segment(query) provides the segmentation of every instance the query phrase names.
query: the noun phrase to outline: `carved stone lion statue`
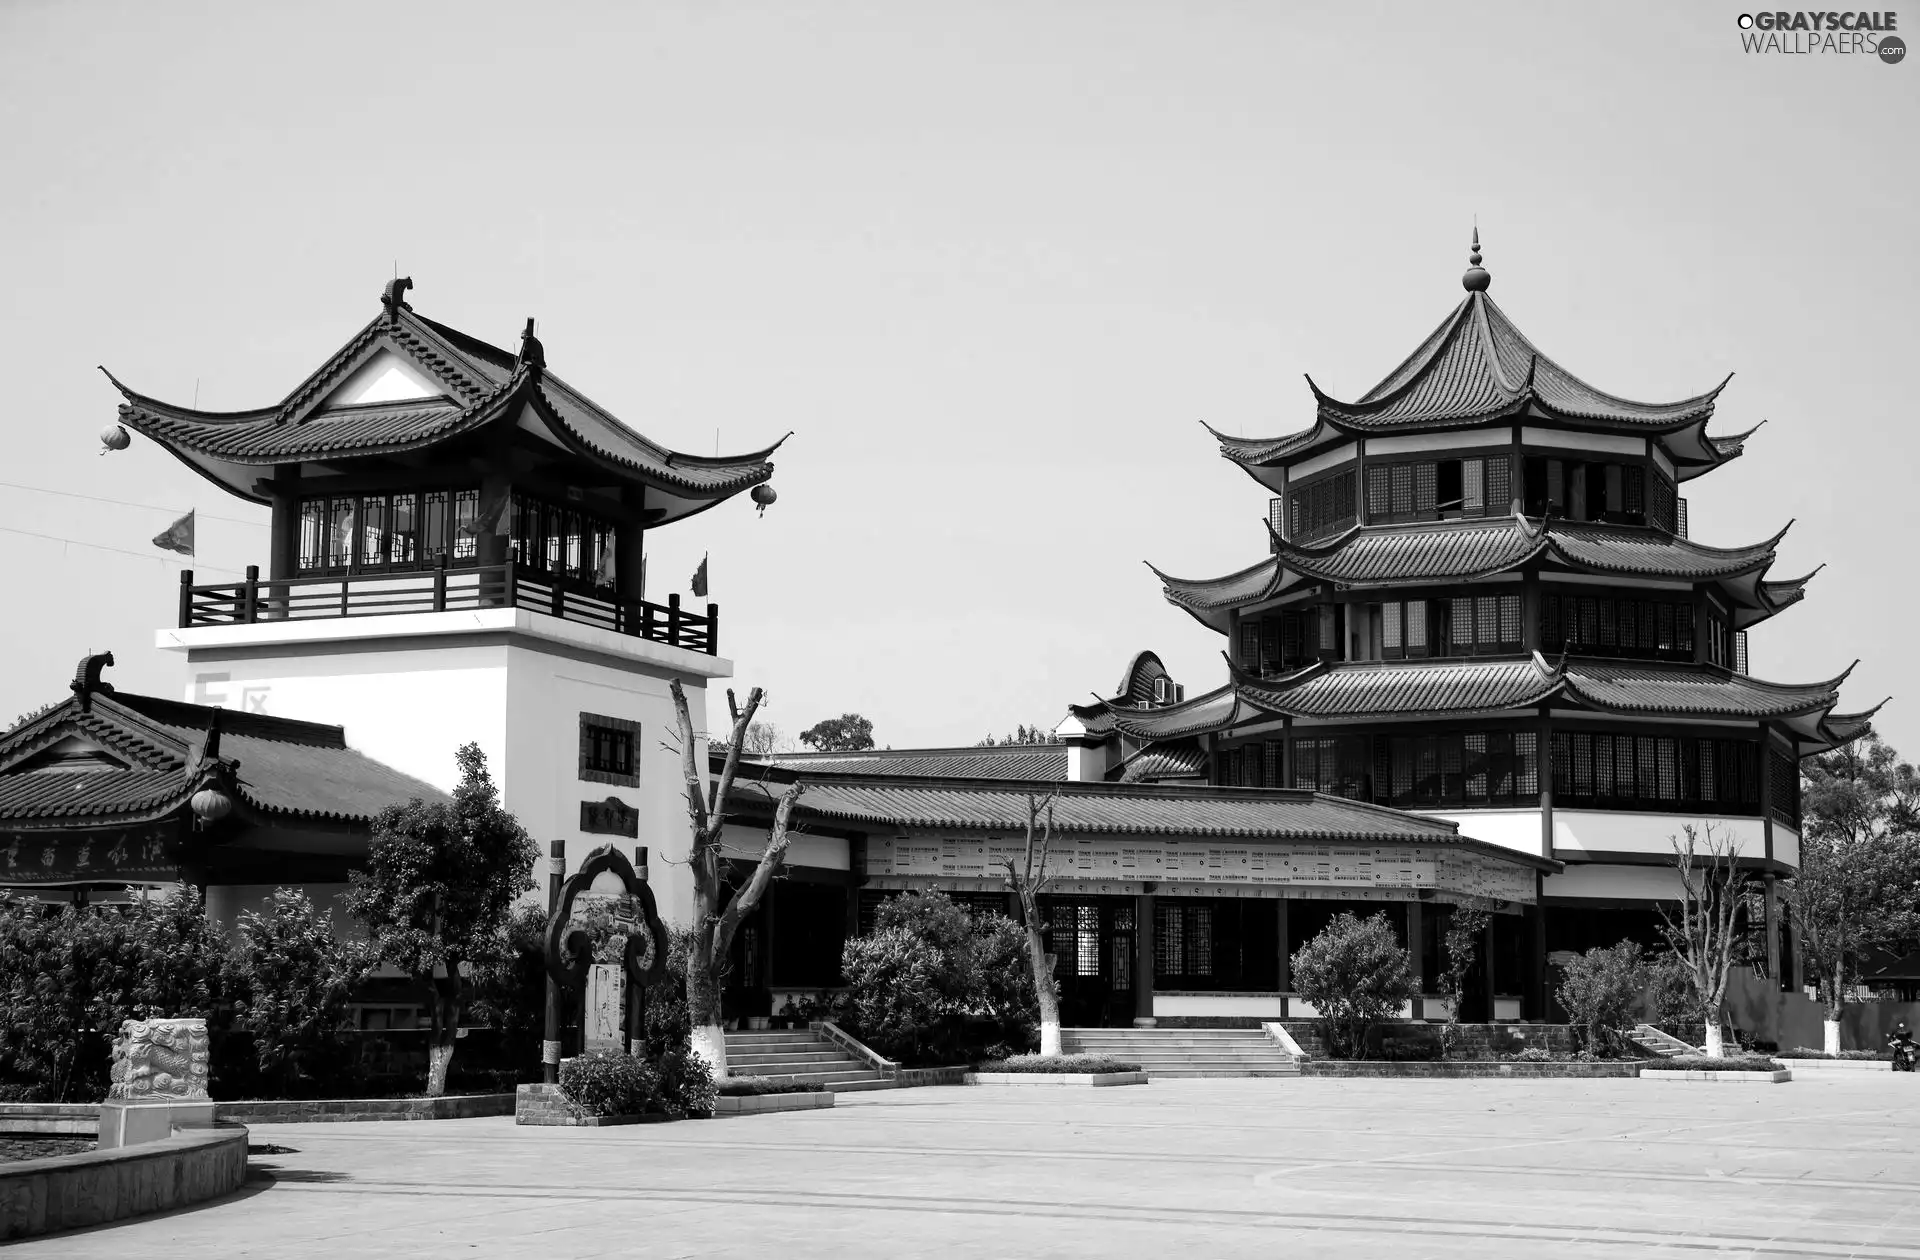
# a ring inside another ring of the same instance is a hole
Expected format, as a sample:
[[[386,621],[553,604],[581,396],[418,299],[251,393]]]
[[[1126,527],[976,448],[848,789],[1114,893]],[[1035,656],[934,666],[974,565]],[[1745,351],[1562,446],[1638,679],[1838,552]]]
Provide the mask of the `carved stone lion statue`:
[[[114,1043],[109,1098],[123,1100],[203,1100],[208,1098],[209,1042],[205,1019],[199,1018],[125,1020]]]

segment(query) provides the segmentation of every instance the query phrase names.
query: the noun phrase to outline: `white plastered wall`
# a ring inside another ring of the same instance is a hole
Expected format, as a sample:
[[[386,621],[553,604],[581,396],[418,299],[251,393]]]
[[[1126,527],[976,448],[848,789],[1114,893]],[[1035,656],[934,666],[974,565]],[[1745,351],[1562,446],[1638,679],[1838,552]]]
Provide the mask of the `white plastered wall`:
[[[457,782],[455,751],[466,742],[478,742],[508,807],[540,847],[529,899],[545,900],[548,842],[563,840],[570,873],[601,843],[613,842],[630,856],[636,844],[649,848],[649,875],[664,919],[682,925],[691,919],[691,885],[685,861],[690,840],[677,724],[668,688],[671,678],[681,678],[698,735],[695,764],[706,777],[706,680],[731,675],[731,662],[521,611],[507,610],[161,630],[157,645],[187,655],[184,695],[188,701],[342,726],[350,747],[447,791]],[[584,781],[579,776],[579,727],[582,712],[637,722],[638,788]],[[589,835],[580,829],[580,804],[615,797],[639,813],[637,838]]]
[[[1730,837],[1740,857],[1763,858],[1766,852],[1763,822],[1758,818],[1736,818],[1648,813],[1555,809],[1554,816],[1554,856],[1579,858],[1589,853],[1625,852],[1669,857],[1673,851],[1670,837],[1683,836],[1685,826],[1694,825],[1703,845],[1708,823],[1716,834]]]

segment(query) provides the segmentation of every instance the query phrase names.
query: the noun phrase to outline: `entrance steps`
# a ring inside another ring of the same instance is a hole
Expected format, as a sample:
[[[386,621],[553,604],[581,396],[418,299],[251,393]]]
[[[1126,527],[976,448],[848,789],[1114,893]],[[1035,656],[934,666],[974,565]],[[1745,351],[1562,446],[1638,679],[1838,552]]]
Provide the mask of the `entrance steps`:
[[[744,1030],[725,1032],[729,1071],[737,1075],[763,1076],[785,1082],[815,1082],[836,1093],[892,1088],[897,1084],[820,1033],[809,1030],[787,1031],[758,1031]]]
[[[1153,1078],[1252,1077],[1299,1076],[1298,1062],[1260,1029],[1118,1028],[1064,1028],[1061,1035],[1063,1053],[1099,1055],[1139,1065]]]
[[[1657,1056],[1667,1058],[1685,1055],[1696,1055],[1703,1052],[1699,1048],[1643,1022],[1624,1034],[1636,1046]]]

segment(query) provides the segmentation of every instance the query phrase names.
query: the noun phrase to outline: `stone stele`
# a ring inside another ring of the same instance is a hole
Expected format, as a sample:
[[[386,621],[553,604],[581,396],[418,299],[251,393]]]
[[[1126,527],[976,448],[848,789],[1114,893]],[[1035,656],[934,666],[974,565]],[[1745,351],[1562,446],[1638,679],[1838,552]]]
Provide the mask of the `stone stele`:
[[[204,1018],[125,1020],[113,1047],[109,1100],[178,1102],[208,1100],[209,1040]]]

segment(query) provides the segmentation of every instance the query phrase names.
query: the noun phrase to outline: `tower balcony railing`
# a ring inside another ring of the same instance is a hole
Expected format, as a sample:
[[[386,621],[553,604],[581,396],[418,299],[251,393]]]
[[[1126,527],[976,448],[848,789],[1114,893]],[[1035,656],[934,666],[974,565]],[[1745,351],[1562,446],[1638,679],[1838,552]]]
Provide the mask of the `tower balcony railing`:
[[[258,566],[248,566],[243,582],[195,585],[191,569],[180,574],[178,625],[184,628],[502,608],[528,609],[569,621],[711,655],[718,654],[718,604],[708,603],[703,614],[682,609],[677,592],[663,604],[586,590],[515,562],[451,568],[442,559],[434,568],[405,573],[380,573],[260,579]]]

